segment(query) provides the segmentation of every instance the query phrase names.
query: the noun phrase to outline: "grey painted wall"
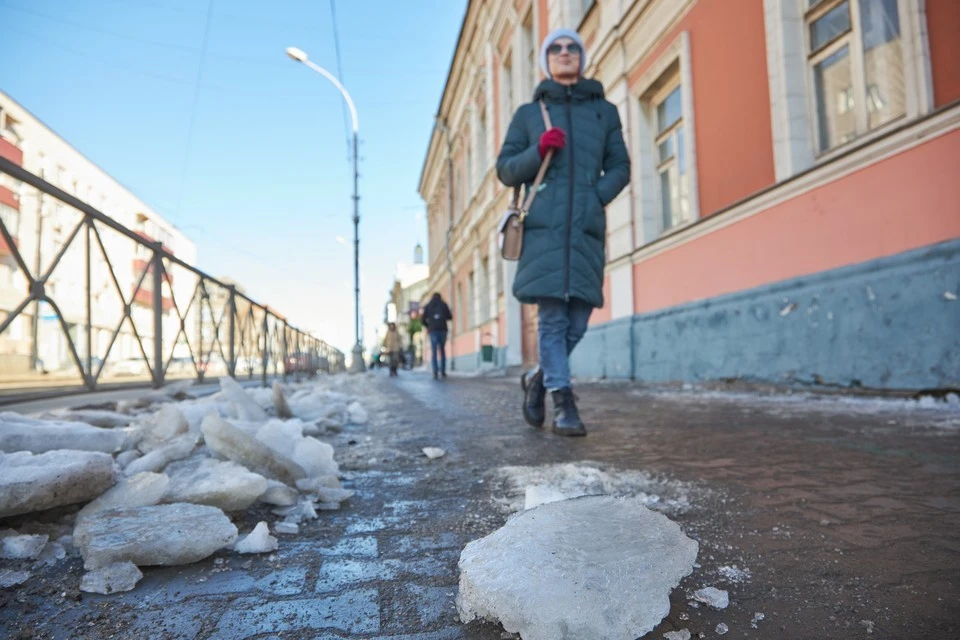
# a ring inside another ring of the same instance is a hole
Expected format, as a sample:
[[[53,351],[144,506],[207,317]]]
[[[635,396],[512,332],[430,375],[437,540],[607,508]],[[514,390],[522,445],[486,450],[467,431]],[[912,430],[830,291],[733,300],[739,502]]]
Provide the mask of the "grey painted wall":
[[[960,239],[890,257],[780,282],[776,284],[605,323],[591,328],[572,356],[572,370],[577,377],[634,378],[653,382],[718,380],[730,378],[779,384],[820,384],[891,389],[960,387],[960,301],[950,296],[960,296]]]

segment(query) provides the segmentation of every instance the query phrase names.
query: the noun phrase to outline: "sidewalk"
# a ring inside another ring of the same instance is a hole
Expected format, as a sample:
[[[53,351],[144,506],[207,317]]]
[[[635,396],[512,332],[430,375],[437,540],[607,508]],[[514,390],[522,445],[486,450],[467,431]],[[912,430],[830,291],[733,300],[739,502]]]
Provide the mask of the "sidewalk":
[[[78,593],[79,568],[59,565],[20,592],[0,591],[0,636],[12,638],[258,638],[438,640],[498,640],[503,630],[496,624],[458,623],[453,605],[458,580],[457,561],[463,545],[500,527],[506,519],[505,505],[522,499],[522,490],[493,471],[508,465],[588,464],[615,476],[630,472],[661,498],[659,505],[701,544],[697,568],[673,594],[671,614],[648,638],[662,639],[664,632],[685,629],[712,639],[720,622],[729,626],[729,638],[960,638],[960,406],[924,406],[914,402],[687,392],[651,392],[629,384],[587,384],[577,388],[590,433],[586,439],[563,439],[526,427],[518,418],[519,386],[514,378],[453,378],[435,383],[427,373],[403,371],[392,381],[383,371],[356,377],[352,393],[362,397],[373,418],[370,425],[350,428],[331,441],[356,497],[340,511],[324,513],[271,557],[239,557],[228,553],[188,567],[148,569],[136,591],[112,597]],[[707,585],[729,590],[731,605],[721,611],[691,605],[686,596]],[[448,454],[431,462],[419,453],[422,446],[441,446]],[[256,520],[237,524],[248,531]]]

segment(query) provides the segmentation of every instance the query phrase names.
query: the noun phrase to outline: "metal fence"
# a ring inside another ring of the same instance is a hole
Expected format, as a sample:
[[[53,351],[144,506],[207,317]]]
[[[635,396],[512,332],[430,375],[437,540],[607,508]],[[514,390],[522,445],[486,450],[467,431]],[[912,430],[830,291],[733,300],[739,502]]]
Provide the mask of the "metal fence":
[[[173,379],[197,379],[225,375],[240,377],[297,376],[344,371],[345,355],[323,341],[292,326],[274,310],[243,295],[235,286],[202,272],[175,255],[171,248],[141,230],[132,230],[83,201],[0,156],[0,180],[20,194],[19,211],[6,206],[0,219],[0,340],[0,358],[7,363],[0,371],[7,379],[40,380],[48,384],[77,384],[93,392],[108,382],[143,382],[158,387]]]

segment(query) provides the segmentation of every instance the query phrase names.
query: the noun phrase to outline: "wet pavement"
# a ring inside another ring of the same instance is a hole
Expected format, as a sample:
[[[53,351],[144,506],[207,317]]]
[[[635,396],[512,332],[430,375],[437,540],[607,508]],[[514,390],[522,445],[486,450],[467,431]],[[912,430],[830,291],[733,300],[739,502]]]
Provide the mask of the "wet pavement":
[[[372,423],[330,438],[345,475],[344,486],[359,491],[340,511],[323,512],[294,536],[280,536],[280,550],[266,557],[222,553],[189,567],[143,568],[144,578],[133,592],[106,597],[79,593],[81,561],[73,558],[37,573],[23,588],[0,591],[0,638],[107,639],[180,639],[497,640],[504,629],[491,623],[460,625],[453,604],[457,589],[457,561],[463,545],[502,526],[517,490],[492,471],[507,465],[541,465],[586,461],[606,471],[643,471],[668,493],[680,487],[683,499],[664,510],[701,544],[697,568],[671,596],[672,612],[649,638],[682,628],[711,639],[724,622],[731,638],[957,638],[960,628],[960,407],[922,408],[913,403],[848,402],[813,397],[782,399],[697,392],[660,392],[629,384],[582,384],[577,390],[590,433],[586,439],[564,439],[526,427],[518,417],[519,387],[515,379],[452,378],[438,383],[421,373],[402,372],[397,380],[379,372],[360,377],[352,391],[369,409]],[[731,605],[724,611],[695,606],[687,596],[706,585],[729,590]],[[271,514],[254,510],[236,522],[243,533]],[[431,462],[419,452],[425,446],[442,447],[448,454]]]

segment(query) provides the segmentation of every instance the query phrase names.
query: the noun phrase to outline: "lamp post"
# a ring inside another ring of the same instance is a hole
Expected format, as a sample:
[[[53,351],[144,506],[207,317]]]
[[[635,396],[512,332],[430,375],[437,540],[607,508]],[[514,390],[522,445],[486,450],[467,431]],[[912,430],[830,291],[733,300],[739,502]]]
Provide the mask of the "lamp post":
[[[352,98],[336,77],[323,68],[310,61],[306,53],[297,47],[288,47],[285,52],[290,58],[305,65],[320,74],[334,85],[340,92],[348,105],[352,119],[353,137],[353,189],[354,211],[353,217],[354,229],[354,264],[355,286],[355,344],[353,350],[353,360],[349,369],[351,373],[364,372],[363,349],[361,339],[360,316],[359,246],[359,235],[358,231],[359,221],[358,166],[358,131],[359,127],[357,113]]]

